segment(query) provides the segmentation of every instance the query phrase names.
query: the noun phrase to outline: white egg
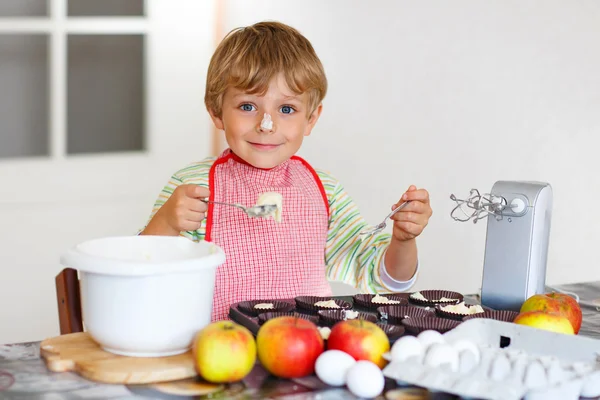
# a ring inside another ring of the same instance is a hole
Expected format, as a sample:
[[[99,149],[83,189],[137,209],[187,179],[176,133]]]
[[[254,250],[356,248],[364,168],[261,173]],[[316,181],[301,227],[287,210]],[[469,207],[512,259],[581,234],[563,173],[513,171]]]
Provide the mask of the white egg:
[[[435,368],[440,367],[448,367],[452,371],[457,371],[459,364],[458,352],[450,345],[445,343],[434,343],[427,349],[424,359],[424,365]]]
[[[422,345],[425,350],[431,345],[435,343],[445,343],[445,339],[441,333],[437,331],[433,330],[427,330],[422,332],[417,335],[417,339],[421,342]]]
[[[327,350],[318,357],[315,363],[315,372],[318,378],[330,386],[343,386],[346,382],[346,375],[348,371],[357,361],[349,354],[340,350]]]
[[[475,357],[476,363],[480,362],[481,355],[477,345],[473,342],[465,339],[461,339],[451,344],[454,349],[460,354],[464,351],[468,351],[472,353]]]
[[[355,363],[349,370],[346,376],[346,384],[351,393],[360,398],[373,398],[379,395],[384,390],[385,380],[382,371],[377,365],[369,361],[361,360]]]
[[[413,336],[403,336],[394,343],[391,349],[391,356],[393,361],[406,361],[409,357],[416,356],[418,360],[418,358],[422,355],[424,351],[423,346],[417,338]]]

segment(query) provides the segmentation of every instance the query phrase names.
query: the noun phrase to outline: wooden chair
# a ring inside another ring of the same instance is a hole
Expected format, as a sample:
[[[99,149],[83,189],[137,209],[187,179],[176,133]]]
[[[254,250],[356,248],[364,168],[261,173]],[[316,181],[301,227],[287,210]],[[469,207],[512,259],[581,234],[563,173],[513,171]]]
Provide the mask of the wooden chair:
[[[80,290],[78,275],[76,269],[65,268],[56,276],[55,281],[57,297],[57,301],[60,325],[60,335],[65,334],[83,332],[83,326],[81,309]]]

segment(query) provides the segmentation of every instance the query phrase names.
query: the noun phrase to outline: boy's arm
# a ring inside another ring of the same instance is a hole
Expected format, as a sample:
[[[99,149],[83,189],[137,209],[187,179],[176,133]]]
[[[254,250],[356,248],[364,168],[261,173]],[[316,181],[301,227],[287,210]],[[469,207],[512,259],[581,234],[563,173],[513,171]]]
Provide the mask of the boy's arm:
[[[386,254],[391,242],[391,234],[382,233],[366,237],[358,235],[363,230],[371,228],[361,215],[357,206],[338,181],[325,173],[319,172],[329,200],[330,212],[329,228],[325,254],[327,275],[330,280],[342,281],[356,287],[363,293],[394,292],[408,291],[415,283],[418,273],[418,264],[412,268],[414,272],[410,278],[406,280],[394,279],[388,272],[385,265]],[[391,251],[397,252],[399,250],[392,247]]]
[[[208,188],[208,180],[210,168],[214,160],[211,157],[202,162],[192,164],[174,174],[160,192],[154,204],[146,225],[138,231],[138,236],[147,228],[149,223],[159,210],[166,202],[170,197],[178,186],[184,184],[196,184],[200,186]],[[203,220],[200,229],[193,231],[182,231],[179,235],[196,242],[204,240],[205,234],[206,220]]]
[[[152,235],[154,234],[152,221],[159,209],[163,206],[173,193],[178,186],[183,184],[183,181],[175,174],[168,181],[159,194],[155,202],[147,222],[144,228],[140,229],[137,234],[140,235]],[[178,234],[193,241],[198,242],[200,239],[197,231],[183,231]]]

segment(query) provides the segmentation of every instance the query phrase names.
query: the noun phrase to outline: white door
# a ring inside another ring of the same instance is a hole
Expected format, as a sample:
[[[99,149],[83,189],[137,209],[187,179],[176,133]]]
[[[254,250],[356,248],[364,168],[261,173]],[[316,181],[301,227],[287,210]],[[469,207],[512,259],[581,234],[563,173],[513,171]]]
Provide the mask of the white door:
[[[62,269],[58,261],[61,252],[76,243],[99,236],[132,234],[145,223],[155,197],[173,172],[188,163],[211,154],[211,125],[203,103],[205,74],[215,41],[214,1],[201,0],[1,0],[0,5],[0,272],[0,343],[41,339],[58,333],[58,319],[55,299],[54,276]]]

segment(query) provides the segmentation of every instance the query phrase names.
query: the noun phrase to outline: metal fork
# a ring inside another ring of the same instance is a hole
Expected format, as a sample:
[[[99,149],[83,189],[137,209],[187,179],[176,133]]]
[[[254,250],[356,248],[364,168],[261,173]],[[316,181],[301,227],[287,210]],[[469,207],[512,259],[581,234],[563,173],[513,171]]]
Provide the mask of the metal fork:
[[[258,205],[250,207],[245,207],[239,204],[226,203],[207,200],[208,199],[199,199],[207,204],[216,204],[229,206],[238,208],[245,212],[249,217],[266,217],[270,215],[277,209],[277,205],[273,204]]]
[[[372,235],[380,232],[387,226],[386,221],[388,220],[394,215],[410,203],[412,201],[406,201],[395,209],[379,224],[369,231],[361,232],[360,235]]]

